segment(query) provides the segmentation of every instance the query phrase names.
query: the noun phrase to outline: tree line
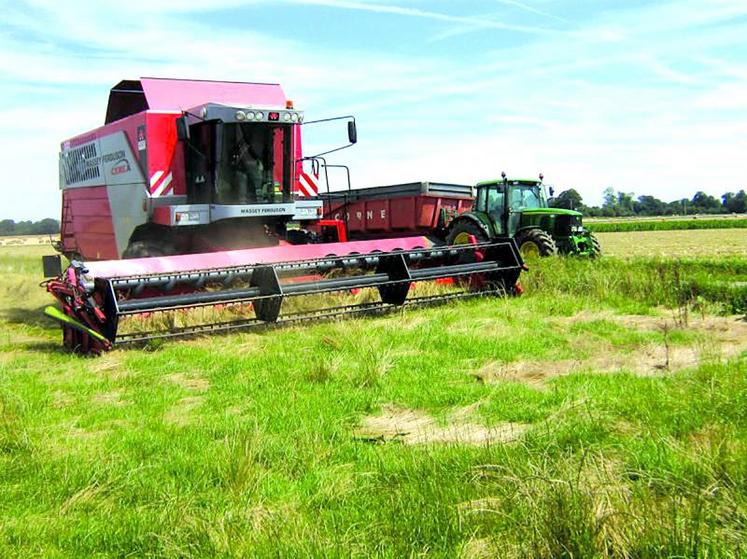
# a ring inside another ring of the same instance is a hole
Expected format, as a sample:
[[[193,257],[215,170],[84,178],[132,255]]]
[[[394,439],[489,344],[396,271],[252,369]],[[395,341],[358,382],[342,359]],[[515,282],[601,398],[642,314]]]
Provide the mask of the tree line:
[[[611,187],[604,190],[603,197],[603,202],[601,206],[588,206],[584,204],[581,195],[573,188],[563,191],[549,201],[551,206],[578,210],[591,217],[663,216],[676,215],[743,213],[747,213],[747,195],[744,190],[725,193],[719,199],[702,191],[697,192],[691,199],[686,198],[665,202],[653,196],[647,195],[641,195],[636,198],[634,193],[617,192]]]
[[[720,199],[699,191],[691,199],[685,198],[669,202],[665,202],[651,195],[641,195],[636,198],[634,193],[619,192],[610,187],[603,192],[603,202],[601,206],[588,206],[584,204],[581,195],[573,188],[562,191],[555,197],[550,199],[550,206],[578,210],[591,217],[657,216],[706,214],[747,213],[747,194],[744,189],[723,194]],[[0,236],[57,234],[60,230],[60,222],[55,219],[48,218],[38,221],[24,221],[16,222],[10,219],[0,220]]]
[[[31,235],[58,234],[60,230],[60,222],[55,219],[48,218],[38,221],[23,221],[17,222],[10,219],[0,220],[0,236]]]

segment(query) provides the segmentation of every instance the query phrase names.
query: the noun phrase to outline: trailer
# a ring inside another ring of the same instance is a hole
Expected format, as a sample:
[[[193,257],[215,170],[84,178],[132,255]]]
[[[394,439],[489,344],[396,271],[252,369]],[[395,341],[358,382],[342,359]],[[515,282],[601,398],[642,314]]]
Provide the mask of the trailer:
[[[424,181],[323,193],[319,195],[323,203],[323,219],[344,222],[347,238],[354,239],[386,238],[406,235],[425,235],[441,241],[445,239],[450,222],[458,215],[471,209],[474,201],[474,187],[470,185]]]

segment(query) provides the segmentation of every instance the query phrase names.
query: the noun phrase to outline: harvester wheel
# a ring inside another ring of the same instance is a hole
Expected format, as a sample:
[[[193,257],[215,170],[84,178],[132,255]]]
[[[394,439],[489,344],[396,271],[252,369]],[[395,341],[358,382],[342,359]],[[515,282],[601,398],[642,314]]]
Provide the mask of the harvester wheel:
[[[592,245],[590,254],[591,258],[598,258],[602,256],[602,251],[601,246],[597,238],[592,234],[590,234],[591,244]]]
[[[149,240],[131,242],[122,254],[123,259],[165,256],[169,253],[168,249],[161,243]]]
[[[487,241],[488,239],[484,231],[477,225],[470,221],[463,220],[458,222],[457,222],[448,234],[446,240],[448,245],[457,245],[470,244],[471,237],[474,237],[478,243]]]
[[[558,251],[556,244],[550,235],[546,232],[540,229],[529,229],[518,234],[516,238],[516,243],[523,258],[528,259],[551,256],[557,255]]]

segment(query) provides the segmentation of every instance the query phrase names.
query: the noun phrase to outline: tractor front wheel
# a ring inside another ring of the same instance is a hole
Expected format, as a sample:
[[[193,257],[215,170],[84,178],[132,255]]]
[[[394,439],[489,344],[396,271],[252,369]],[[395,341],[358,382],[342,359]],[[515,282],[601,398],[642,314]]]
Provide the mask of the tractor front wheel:
[[[540,229],[529,229],[518,234],[515,240],[521,254],[524,259],[531,259],[539,257],[555,256],[558,252],[557,246],[551,236],[546,232]]]
[[[597,258],[601,257],[602,253],[601,245],[598,240],[593,234],[589,234],[591,243],[591,250],[590,254],[591,258]]]

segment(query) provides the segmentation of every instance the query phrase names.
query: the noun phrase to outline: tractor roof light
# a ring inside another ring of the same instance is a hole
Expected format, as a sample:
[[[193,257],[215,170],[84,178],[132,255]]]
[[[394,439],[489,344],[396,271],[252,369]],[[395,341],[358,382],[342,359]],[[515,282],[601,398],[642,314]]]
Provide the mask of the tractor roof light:
[[[247,118],[247,114],[240,110],[238,111],[237,111],[235,115],[235,119],[238,121],[243,121]]]
[[[246,114],[246,119],[249,120],[254,120],[255,118],[255,113],[252,111],[248,111]]]
[[[286,112],[283,116],[283,119],[287,122],[291,120],[291,113]]]
[[[255,114],[255,119],[257,120],[261,120],[265,117],[264,116],[263,112],[259,111]]]
[[[300,119],[300,115],[297,113],[292,113],[291,116],[291,121],[294,122],[298,122]]]

